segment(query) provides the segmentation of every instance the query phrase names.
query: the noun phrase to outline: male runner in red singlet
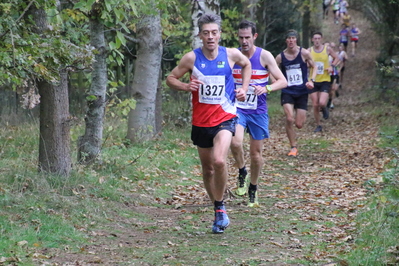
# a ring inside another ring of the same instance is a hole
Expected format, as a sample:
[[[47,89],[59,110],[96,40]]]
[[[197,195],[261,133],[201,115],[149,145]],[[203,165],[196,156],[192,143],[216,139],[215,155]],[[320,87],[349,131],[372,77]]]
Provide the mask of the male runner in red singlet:
[[[231,141],[235,132],[236,114],[236,108],[235,103],[236,99],[243,101],[246,95],[251,74],[251,63],[237,48],[227,48],[218,45],[221,32],[221,20],[219,16],[205,14],[199,18],[198,23],[200,40],[201,38],[203,46],[185,54],[178,65],[171,71],[166,80],[168,86],[176,90],[192,92],[192,129],[191,138],[198,151],[202,167],[204,185],[210,198],[214,204],[215,218],[212,228],[213,233],[223,233],[225,229],[230,223],[223,200],[228,178],[227,158]],[[235,63],[243,67],[243,83],[242,87],[235,89],[232,70]],[[187,73],[191,74],[190,83],[184,83],[179,80]]]

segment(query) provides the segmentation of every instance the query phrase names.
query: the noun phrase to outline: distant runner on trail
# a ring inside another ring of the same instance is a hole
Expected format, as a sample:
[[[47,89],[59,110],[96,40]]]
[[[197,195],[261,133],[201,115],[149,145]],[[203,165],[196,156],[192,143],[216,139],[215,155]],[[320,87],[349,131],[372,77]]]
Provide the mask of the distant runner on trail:
[[[312,77],[315,70],[317,73],[314,85],[314,89],[312,89],[310,96],[311,98],[316,125],[314,132],[322,132],[322,127],[320,121],[320,111],[323,111],[323,119],[328,119],[329,115],[329,111],[326,107],[331,87],[331,81],[330,74],[332,71],[332,67],[334,67],[338,64],[339,60],[337,54],[327,45],[323,45],[322,32],[315,32],[312,36],[312,41],[314,45],[308,49],[310,51],[316,67],[312,71]],[[333,61],[331,65],[329,63],[329,55],[332,55]]]
[[[314,62],[309,51],[297,45],[298,35],[297,31],[293,30],[289,30],[286,35],[286,43],[287,47],[284,51],[277,55],[276,60],[288,82],[288,86],[282,90],[281,97],[281,105],[283,106],[286,119],[285,126],[291,149],[287,156],[297,156],[298,152],[296,136],[294,125],[299,129],[302,128],[306,120],[306,114],[307,110],[309,89],[313,89],[316,76],[316,71],[312,71],[312,76],[308,80],[308,65],[310,70],[311,71],[315,66]]]
[[[332,0],[331,5],[332,5],[332,9],[334,14],[334,23],[337,24],[339,23],[340,13],[340,1],[342,0]]]
[[[246,95],[251,75],[251,64],[248,58],[241,53],[238,49],[219,46],[221,34],[221,21],[220,16],[204,14],[198,19],[199,35],[203,46],[184,55],[177,66],[171,71],[166,80],[167,85],[173,89],[192,93],[192,127],[191,138],[195,146],[196,144],[201,163],[204,186],[214,206],[214,220],[212,228],[213,233],[223,233],[230,223],[224,203],[223,198],[227,185],[228,177],[227,158],[232,138],[235,132],[237,116],[235,103],[237,99],[244,102]],[[232,67],[236,64],[242,66],[242,84],[241,88],[235,88],[232,72]],[[189,83],[184,83],[179,80],[187,73],[191,74]]]
[[[346,52],[348,44],[350,35],[350,33],[347,26],[344,24],[342,24],[341,27],[341,29],[339,33],[339,43],[344,45],[344,49]]]
[[[251,61],[252,69],[252,75],[246,101],[242,102],[237,102],[237,111],[239,118],[236,127],[236,133],[232,140],[231,146],[231,150],[239,170],[236,194],[243,197],[247,192],[249,197],[248,202],[248,207],[259,207],[258,194],[258,180],[262,170],[263,162],[262,152],[265,139],[269,138],[269,122],[267,102],[267,95],[274,91],[282,89],[287,85],[287,81],[278,67],[273,55],[268,51],[254,45],[257,35],[255,23],[246,20],[242,20],[238,27],[238,35],[241,52]],[[245,131],[249,133],[250,141],[250,180],[247,179],[247,171],[245,165],[243,142]],[[233,75],[236,87],[240,87],[242,84],[241,66],[235,65],[233,69]],[[268,85],[269,77],[270,73],[275,80],[272,85]]]
[[[338,64],[333,67],[331,66],[332,70],[330,74],[331,80],[331,89],[329,93],[329,99],[327,104],[327,108],[333,109],[334,108],[333,99],[339,95],[338,92],[339,82],[340,84],[339,67],[341,62],[339,60]],[[336,44],[332,41],[329,45],[334,52],[336,51]],[[332,56],[330,54],[329,57],[329,63],[330,65],[332,64],[333,60]],[[343,47],[343,43],[339,45]]]
[[[351,21],[351,15],[347,13],[343,15],[342,19],[342,23],[346,25],[346,27],[350,27]]]
[[[332,0],[323,0],[323,19],[327,19],[328,17],[329,9],[331,1]]]
[[[345,69],[346,61],[348,60],[348,56],[344,49],[344,47],[341,43],[339,46],[339,50],[338,57],[340,61],[339,66],[340,85],[341,86],[343,82],[344,73]]]
[[[347,9],[349,6],[348,2],[345,0],[340,0],[339,5],[339,11],[341,19],[344,15],[348,14],[347,13]]]
[[[360,29],[358,28],[354,22],[353,22],[350,29],[351,41],[351,56],[354,57],[357,48],[357,44],[359,40],[359,36],[361,33]]]

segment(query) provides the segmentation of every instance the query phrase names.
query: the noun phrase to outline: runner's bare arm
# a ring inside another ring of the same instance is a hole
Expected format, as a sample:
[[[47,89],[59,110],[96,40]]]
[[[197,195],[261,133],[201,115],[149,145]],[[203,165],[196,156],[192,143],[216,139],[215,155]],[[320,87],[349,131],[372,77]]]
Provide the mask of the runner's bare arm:
[[[236,98],[240,101],[245,101],[248,88],[252,73],[252,67],[250,62],[248,58],[244,55],[238,49],[234,48],[227,48],[228,56],[231,69],[235,64],[236,64],[242,67],[241,73],[242,75],[242,87],[237,89],[236,90]]]
[[[275,57],[277,58],[275,59],[277,64],[281,70],[281,54],[279,54]],[[276,78],[274,78],[274,77],[270,72],[269,74],[269,79],[272,81],[269,83],[273,84],[276,80]]]
[[[332,56],[333,58],[333,60],[332,65],[336,66],[339,62],[340,61],[338,55],[337,57],[337,53],[329,46],[328,45],[327,50],[328,54]]]
[[[261,55],[261,61],[262,65],[266,67],[275,80],[272,84],[271,87],[271,91],[274,91],[282,89],[287,87],[287,81],[277,64],[276,60],[270,52],[265,50],[262,50]],[[262,93],[265,93],[267,88],[264,88],[265,91]]]
[[[315,63],[312,57],[310,52],[308,50],[304,49],[302,49],[302,55],[304,60],[307,64],[309,69],[309,73],[311,73],[312,77],[311,75],[310,79],[315,80],[317,75],[317,71],[313,71],[313,70],[315,67]]]
[[[278,66],[280,66],[281,62],[281,53],[277,55],[275,59]]]
[[[193,69],[195,58],[195,54],[191,51],[183,56],[179,63],[171,72],[167,77],[166,80],[166,84],[171,88],[176,90],[185,91],[197,91],[199,87],[199,85],[203,83],[197,79],[193,78],[191,78],[189,83],[185,83],[180,81],[179,79],[185,75],[187,73],[191,73]]]

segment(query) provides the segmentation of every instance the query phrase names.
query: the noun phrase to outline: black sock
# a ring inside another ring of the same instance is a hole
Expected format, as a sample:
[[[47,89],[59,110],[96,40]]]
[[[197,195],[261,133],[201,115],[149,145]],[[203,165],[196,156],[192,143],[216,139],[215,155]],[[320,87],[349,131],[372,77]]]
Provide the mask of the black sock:
[[[244,173],[245,175],[246,169],[245,165],[244,167],[240,168],[239,169],[239,174],[243,175]]]
[[[219,208],[220,207],[224,206],[224,201],[223,200],[221,201],[216,201],[215,199],[214,204],[215,209]]]
[[[250,183],[249,188],[249,190],[254,191],[258,190],[257,189],[257,185],[252,185],[254,184]]]

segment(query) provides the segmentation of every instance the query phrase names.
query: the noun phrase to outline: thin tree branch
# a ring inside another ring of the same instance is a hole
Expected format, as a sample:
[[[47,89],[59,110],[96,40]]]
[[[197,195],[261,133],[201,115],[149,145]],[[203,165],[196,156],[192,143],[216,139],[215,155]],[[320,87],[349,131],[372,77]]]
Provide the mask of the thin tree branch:
[[[15,24],[24,17],[24,16],[29,9],[31,5],[35,2],[37,1],[33,0],[28,4],[28,5],[20,16],[15,22]],[[6,30],[1,36],[0,34],[0,39],[4,37],[10,30],[9,28],[8,30]]]

